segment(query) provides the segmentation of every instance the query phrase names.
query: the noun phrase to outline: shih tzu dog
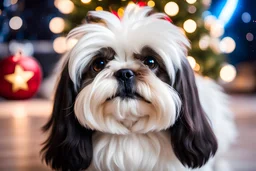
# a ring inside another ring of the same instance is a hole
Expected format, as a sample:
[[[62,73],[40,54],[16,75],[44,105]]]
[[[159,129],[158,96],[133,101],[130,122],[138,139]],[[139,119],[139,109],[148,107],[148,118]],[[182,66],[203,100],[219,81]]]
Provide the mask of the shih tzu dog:
[[[60,76],[55,96],[53,112],[49,122],[44,126],[44,130],[49,132],[49,136],[45,142],[42,151],[44,160],[52,169],[61,170],[116,171],[186,171],[190,170],[211,171],[218,167],[221,154],[226,152],[235,135],[235,129],[231,114],[225,101],[225,96],[217,85],[210,80],[195,75],[186,58],[189,42],[178,28],[165,19],[165,15],[161,13],[153,13],[151,7],[139,7],[135,5],[129,5],[125,11],[124,16],[120,19],[112,13],[104,11],[93,11],[88,14],[88,23],[72,30],[67,37],[78,39],[78,43],[67,53],[65,63]]]

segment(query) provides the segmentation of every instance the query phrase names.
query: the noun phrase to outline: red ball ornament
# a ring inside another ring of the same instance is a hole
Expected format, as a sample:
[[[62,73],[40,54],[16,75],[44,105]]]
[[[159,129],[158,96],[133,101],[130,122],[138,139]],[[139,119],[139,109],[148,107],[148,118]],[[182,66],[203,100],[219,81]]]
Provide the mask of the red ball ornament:
[[[26,99],[33,97],[38,90],[41,82],[42,77],[42,73],[41,68],[37,61],[34,58],[30,57],[24,57],[20,52],[15,55],[7,58],[1,61],[0,62],[0,96],[1,96],[7,99],[11,99],[15,100]]]

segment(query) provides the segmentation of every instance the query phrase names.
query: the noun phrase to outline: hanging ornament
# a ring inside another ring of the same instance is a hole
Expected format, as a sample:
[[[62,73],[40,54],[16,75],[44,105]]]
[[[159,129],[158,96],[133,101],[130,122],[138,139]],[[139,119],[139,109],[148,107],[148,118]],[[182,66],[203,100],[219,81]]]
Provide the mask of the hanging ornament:
[[[22,53],[20,52],[19,52],[15,55],[7,58],[1,61],[0,62],[0,96],[1,96],[7,99],[19,100],[20,99],[27,99],[33,97],[37,91],[40,85],[42,77],[41,67],[35,59],[31,57],[24,57]]]

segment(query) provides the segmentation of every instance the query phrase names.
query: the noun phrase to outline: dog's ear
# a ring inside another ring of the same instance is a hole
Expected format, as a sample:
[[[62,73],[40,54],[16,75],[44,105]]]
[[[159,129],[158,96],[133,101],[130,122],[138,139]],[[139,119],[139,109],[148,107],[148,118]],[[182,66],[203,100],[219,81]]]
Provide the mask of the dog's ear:
[[[215,155],[218,146],[216,138],[211,127],[208,119],[200,103],[197,87],[196,85],[194,73],[187,60],[182,61],[182,67],[177,73],[175,82],[174,87],[179,94],[182,101],[182,105],[181,110],[177,119],[174,125],[170,129],[172,146],[176,156],[180,160],[182,164],[188,167],[193,168],[201,167],[203,165],[208,161],[211,156]]]
[[[86,169],[90,165],[92,158],[92,131],[85,128],[80,125],[76,118],[74,113],[73,106],[76,96],[76,94],[73,87],[73,83],[70,78],[68,72],[68,64],[66,63],[60,76],[59,82],[57,86],[54,102],[53,112],[50,119],[47,124],[43,128],[43,130],[49,132],[49,135],[42,148],[43,160],[54,169],[59,170],[77,170]]]

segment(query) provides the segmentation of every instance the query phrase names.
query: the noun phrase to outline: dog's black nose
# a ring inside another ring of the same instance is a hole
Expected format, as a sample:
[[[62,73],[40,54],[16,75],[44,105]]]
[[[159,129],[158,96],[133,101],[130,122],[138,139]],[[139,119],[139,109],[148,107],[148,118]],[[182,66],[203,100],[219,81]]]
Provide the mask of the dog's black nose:
[[[128,69],[122,69],[118,70],[115,74],[115,76],[119,79],[123,81],[128,81],[133,79],[134,77],[134,72],[132,70]]]

